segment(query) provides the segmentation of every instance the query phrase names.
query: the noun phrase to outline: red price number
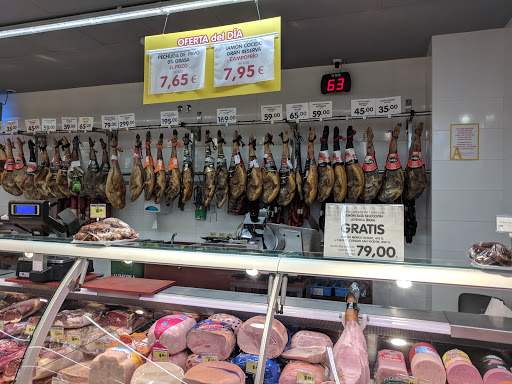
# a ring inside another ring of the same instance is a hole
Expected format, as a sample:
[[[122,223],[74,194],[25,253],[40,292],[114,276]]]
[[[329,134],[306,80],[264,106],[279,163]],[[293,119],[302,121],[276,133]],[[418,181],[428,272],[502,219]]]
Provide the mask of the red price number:
[[[241,66],[237,68],[236,67],[235,73],[231,76],[233,72],[234,68],[223,68],[226,73],[225,81],[230,79],[234,82],[237,78],[237,74],[239,79],[242,79],[244,76],[250,78],[255,76],[256,72],[254,68],[256,66],[252,65],[247,65],[249,66]],[[260,66],[257,71],[260,75],[264,73],[264,67]]]
[[[335,91],[339,91],[343,90],[344,84],[344,78],[338,78],[336,79],[330,79],[328,82],[327,87],[327,91],[331,92]]]
[[[189,82],[189,81],[192,83],[196,83],[197,79],[196,74],[189,78],[189,74],[181,74],[181,76],[179,75],[175,75],[168,83],[169,77],[170,76],[161,76],[160,78],[162,81],[161,88],[165,88],[166,84],[167,85],[167,89],[170,89],[172,85],[172,87],[186,86]]]

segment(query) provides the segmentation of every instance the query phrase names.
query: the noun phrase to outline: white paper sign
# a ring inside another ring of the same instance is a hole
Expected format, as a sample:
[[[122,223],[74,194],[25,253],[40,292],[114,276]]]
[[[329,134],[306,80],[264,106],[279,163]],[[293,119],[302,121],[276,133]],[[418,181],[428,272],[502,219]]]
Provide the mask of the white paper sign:
[[[72,131],[77,131],[78,129],[78,119],[74,117],[62,117],[62,128],[63,130]]]
[[[214,86],[219,87],[255,83],[274,79],[274,35],[235,40],[214,44]]]
[[[479,160],[479,124],[451,124],[450,129],[450,160]]]
[[[309,113],[311,118],[318,118],[321,120],[324,118],[328,117],[332,117],[332,101],[324,101],[322,102],[310,102],[309,105]]]
[[[130,128],[135,128],[136,126],[135,121],[135,117],[134,113],[127,113],[129,114],[124,114],[118,115],[118,123],[119,129],[124,129],[128,130]]]
[[[41,130],[40,127],[40,120],[38,119],[27,119],[29,120],[25,120],[25,124],[27,132],[32,132],[30,133],[38,132]]]
[[[57,130],[57,126],[56,119],[46,118],[42,118],[42,130],[46,132],[52,132]]]
[[[375,100],[376,115],[378,116],[385,115],[383,116],[401,113],[401,96],[397,96],[393,97],[380,98]]]
[[[118,120],[118,116],[116,115],[103,115],[101,116],[102,122],[102,127],[103,129],[112,131],[113,130],[117,130],[119,127]]]
[[[93,117],[79,117],[78,122],[80,131],[92,131],[93,127],[94,119]]]
[[[179,124],[179,115],[178,111],[162,111],[161,114],[161,126],[163,127],[178,126]]]
[[[326,210],[324,244],[324,257],[349,258],[380,261],[404,261],[404,205],[342,204],[326,204]]]
[[[294,120],[307,119],[310,117],[309,112],[309,103],[297,103],[293,104],[287,104],[286,107],[287,119],[290,120]]]
[[[508,215],[497,215],[496,218],[496,222],[497,228],[496,226],[496,231],[502,233],[512,233],[512,216]]]
[[[206,46],[201,47],[177,48],[166,50],[160,50],[152,52],[147,52],[150,56],[150,94],[161,94],[188,91],[196,90],[204,88],[204,84],[206,53]]]
[[[17,133],[19,130],[19,125],[18,120],[14,120],[10,121],[5,121],[4,126],[4,132],[8,134],[11,133]]]
[[[354,116],[371,116],[375,115],[375,99],[361,99],[359,100],[351,100],[351,115]]]
[[[236,123],[237,119],[236,112],[236,108],[220,108],[222,109],[217,109],[217,123]]]
[[[261,120],[264,121],[284,120],[283,109],[282,103],[277,105],[271,105],[261,106]]]

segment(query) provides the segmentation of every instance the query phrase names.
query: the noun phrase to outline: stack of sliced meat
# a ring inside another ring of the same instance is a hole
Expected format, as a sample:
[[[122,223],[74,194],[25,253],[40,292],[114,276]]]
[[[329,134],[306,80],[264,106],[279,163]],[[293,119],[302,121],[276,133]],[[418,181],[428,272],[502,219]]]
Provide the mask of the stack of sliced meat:
[[[91,224],[83,226],[78,233],[74,235],[74,239],[80,241],[111,241],[133,239],[139,238],[135,232],[129,225],[118,219],[114,218],[107,218],[107,219]]]

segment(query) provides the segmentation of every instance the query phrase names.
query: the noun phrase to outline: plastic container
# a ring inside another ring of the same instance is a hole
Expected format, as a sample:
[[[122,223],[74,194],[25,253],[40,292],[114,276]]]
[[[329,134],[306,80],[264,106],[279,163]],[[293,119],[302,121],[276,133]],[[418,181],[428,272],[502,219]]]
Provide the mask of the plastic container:
[[[333,290],[332,283],[328,280],[326,280],[316,279],[311,286],[311,295],[328,297],[332,296],[332,292]]]

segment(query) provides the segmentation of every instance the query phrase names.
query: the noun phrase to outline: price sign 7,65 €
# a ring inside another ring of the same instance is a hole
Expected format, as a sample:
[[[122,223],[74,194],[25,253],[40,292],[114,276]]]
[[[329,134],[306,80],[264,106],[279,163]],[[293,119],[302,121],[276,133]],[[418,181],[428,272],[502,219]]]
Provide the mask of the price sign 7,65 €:
[[[204,84],[206,53],[206,46],[199,47],[162,49],[154,51],[148,51],[150,58],[150,94],[161,94],[196,90],[204,88]]]

